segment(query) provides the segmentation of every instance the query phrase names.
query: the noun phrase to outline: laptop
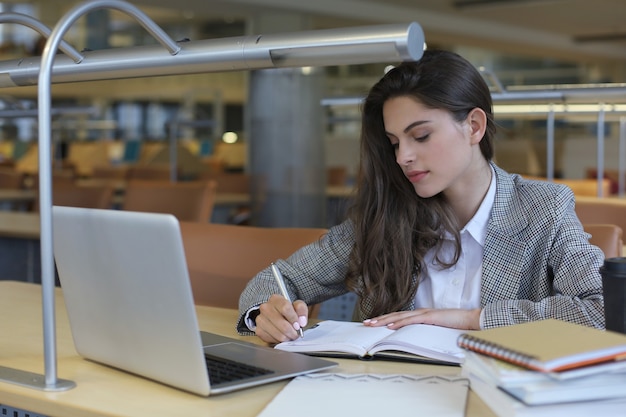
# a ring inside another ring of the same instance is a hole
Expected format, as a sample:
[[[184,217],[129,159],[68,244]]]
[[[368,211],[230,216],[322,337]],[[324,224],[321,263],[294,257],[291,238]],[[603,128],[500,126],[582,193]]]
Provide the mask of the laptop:
[[[173,215],[125,211],[53,206],[53,244],[55,259],[76,351],[84,358],[107,365],[203,396],[218,394],[255,386],[333,367],[336,363],[324,359],[286,352],[199,330],[178,220]],[[224,366],[222,362],[243,368],[243,377],[234,379],[219,369],[213,370],[212,365]]]

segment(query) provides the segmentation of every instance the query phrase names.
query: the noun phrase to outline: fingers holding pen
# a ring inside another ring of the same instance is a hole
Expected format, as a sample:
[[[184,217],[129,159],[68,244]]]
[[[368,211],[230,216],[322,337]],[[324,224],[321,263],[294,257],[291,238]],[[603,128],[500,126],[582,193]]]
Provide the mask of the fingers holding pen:
[[[295,310],[296,307],[293,305],[288,291],[282,273],[278,267],[275,263],[271,263],[270,266],[271,271],[277,285],[279,286],[280,292],[284,298],[291,306]],[[283,314],[289,322],[293,323],[294,329],[299,332],[299,336],[303,338],[303,332],[302,328],[306,323],[306,316],[301,316],[292,320],[290,316],[291,314],[291,309]],[[303,307],[297,307],[301,309]],[[305,323],[302,326],[301,323]]]
[[[270,343],[276,343],[295,339],[300,337],[299,330],[307,324],[308,318],[308,307],[303,301],[298,300],[292,304],[282,296],[276,294],[271,296],[267,303],[260,305],[260,314],[256,319],[256,334],[263,340]]]
[[[269,303],[271,303],[287,322],[291,323],[294,330],[298,331],[306,325],[308,321],[308,306],[301,300],[296,300],[293,304],[287,299],[279,295],[274,295],[270,297]]]

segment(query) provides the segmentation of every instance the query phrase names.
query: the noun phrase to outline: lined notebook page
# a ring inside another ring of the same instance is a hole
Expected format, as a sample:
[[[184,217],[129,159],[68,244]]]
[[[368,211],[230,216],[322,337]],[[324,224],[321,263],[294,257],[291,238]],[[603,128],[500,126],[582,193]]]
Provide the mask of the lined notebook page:
[[[410,415],[436,417],[464,417],[470,381],[466,378],[445,376],[364,374],[315,373],[296,377],[286,385],[283,389],[257,417],[331,417],[340,416],[379,417],[387,415]]]

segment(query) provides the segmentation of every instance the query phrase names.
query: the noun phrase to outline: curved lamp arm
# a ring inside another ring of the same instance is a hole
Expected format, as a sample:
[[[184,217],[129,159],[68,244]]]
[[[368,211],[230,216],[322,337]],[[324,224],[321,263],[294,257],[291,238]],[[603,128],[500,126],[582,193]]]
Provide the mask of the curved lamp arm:
[[[42,295],[44,347],[45,385],[48,390],[64,390],[76,385],[70,381],[61,382],[57,381],[56,356],[55,310],[54,292],[55,288],[52,223],[51,138],[51,75],[55,52],[58,48],[62,38],[72,24],[84,14],[95,9],[108,8],[120,10],[137,19],[142,25],[149,32],[174,55],[179,52],[180,47],[174,42],[153,22],[140,10],[126,2],[114,0],[102,0],[81,4],[73,8],[61,19],[48,38],[42,55],[41,68],[38,79],[39,139],[38,155],[39,159],[40,230],[42,280]]]
[[[251,35],[194,41],[182,43],[180,52],[175,55],[165,54],[162,45],[151,45],[108,49],[85,52],[85,59],[78,65],[61,53],[55,57],[52,78],[53,83],[73,82],[186,74],[310,66],[345,65],[419,60],[423,54],[424,32],[416,21],[406,24],[395,24],[305,31],[264,35]],[[38,57],[16,60],[0,61],[0,88],[20,86],[36,85],[42,63]]]
[[[19,13],[0,13],[0,23],[16,23],[21,24],[35,30],[41,35],[47,38],[50,37],[51,29],[38,20],[30,16]],[[61,41],[59,48],[76,63],[80,63],[84,57],[65,41]]]

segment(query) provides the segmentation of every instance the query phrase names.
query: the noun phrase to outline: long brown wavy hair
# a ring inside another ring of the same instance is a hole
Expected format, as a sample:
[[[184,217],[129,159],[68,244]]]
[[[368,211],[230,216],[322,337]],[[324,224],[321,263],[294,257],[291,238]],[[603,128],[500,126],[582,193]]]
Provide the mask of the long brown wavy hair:
[[[362,311],[370,317],[407,308],[416,293],[419,280],[413,279],[413,275],[419,277],[422,271],[424,255],[433,247],[440,247],[442,233],[445,229],[455,237],[455,256],[449,264],[436,257],[437,261],[445,268],[455,264],[460,254],[460,225],[442,193],[426,199],[419,197],[397,163],[394,150],[386,136],[383,118],[383,103],[392,98],[402,96],[414,97],[427,107],[449,111],[456,121],[463,122],[473,108],[481,108],[487,114],[487,129],[480,143],[481,152],[487,161],[493,157],[493,138],[495,134],[491,95],[489,89],[480,73],[467,60],[452,52],[427,50],[419,61],[402,63],[385,74],[371,89],[363,102],[359,175],[354,203],[348,215],[354,225],[356,237],[346,278],[346,286],[359,296]],[[364,305],[373,305],[372,309],[365,310]]]

